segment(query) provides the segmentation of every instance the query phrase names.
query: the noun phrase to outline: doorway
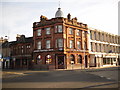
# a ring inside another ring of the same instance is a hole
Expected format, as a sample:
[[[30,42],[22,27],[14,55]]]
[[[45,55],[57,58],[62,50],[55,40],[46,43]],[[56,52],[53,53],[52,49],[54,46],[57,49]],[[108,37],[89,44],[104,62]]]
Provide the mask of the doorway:
[[[85,57],[85,68],[89,67],[88,66],[87,54]]]
[[[59,55],[57,56],[58,64],[58,69],[64,69],[65,68],[64,63],[65,65],[64,60],[64,55]]]

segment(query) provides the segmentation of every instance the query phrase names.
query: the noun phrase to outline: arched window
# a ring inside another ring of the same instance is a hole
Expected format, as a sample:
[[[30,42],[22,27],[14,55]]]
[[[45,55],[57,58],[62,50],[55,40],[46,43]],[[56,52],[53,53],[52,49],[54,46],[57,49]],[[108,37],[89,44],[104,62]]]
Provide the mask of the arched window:
[[[37,58],[37,63],[41,63],[42,65],[42,59],[41,55],[38,55]]]
[[[82,56],[80,55],[78,55],[78,61],[77,59],[78,63],[82,64]]]
[[[46,58],[46,64],[51,64],[52,62],[52,56],[51,55],[47,55]]]

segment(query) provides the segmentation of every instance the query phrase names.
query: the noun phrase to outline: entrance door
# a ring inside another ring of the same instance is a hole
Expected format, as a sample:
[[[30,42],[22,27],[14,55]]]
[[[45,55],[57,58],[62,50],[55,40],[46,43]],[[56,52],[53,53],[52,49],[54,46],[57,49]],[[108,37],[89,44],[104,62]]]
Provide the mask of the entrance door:
[[[62,55],[58,56],[57,55],[58,65],[58,69],[64,69],[65,68],[64,65],[64,56]]]
[[[87,55],[85,57],[85,68],[89,67],[88,66]]]
[[[97,64],[96,60],[96,56],[94,59],[94,65],[96,68],[96,62]]]

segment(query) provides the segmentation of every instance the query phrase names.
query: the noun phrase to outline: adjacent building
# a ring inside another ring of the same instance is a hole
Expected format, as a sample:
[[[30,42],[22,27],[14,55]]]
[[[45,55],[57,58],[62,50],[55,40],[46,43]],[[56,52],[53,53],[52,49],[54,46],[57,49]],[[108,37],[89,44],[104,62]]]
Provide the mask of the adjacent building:
[[[120,48],[120,36],[112,34],[99,30],[93,29],[94,28],[89,28],[89,34],[90,32],[89,39],[89,46],[90,62],[90,66],[92,67],[96,67],[111,66],[115,66],[119,64],[119,60]]]
[[[17,69],[18,68],[26,68],[27,69],[32,68],[32,63],[33,57],[32,59],[33,56],[32,51],[33,53],[32,49],[33,51],[33,37],[25,37],[25,35],[17,35],[16,40],[16,41],[10,42],[11,44],[10,45],[11,59],[11,63],[10,61],[11,68]]]
[[[33,32],[34,48],[33,52],[34,66],[36,68],[43,69],[41,68],[52,69],[69,69],[73,68],[75,69],[88,68],[89,66],[89,57],[88,38],[88,28],[87,24],[85,24],[78,22],[76,17],[72,19],[70,14],[67,15],[67,19],[63,17],[63,13],[61,10],[61,8],[58,8],[58,10],[55,15],[55,18],[49,19],[47,19],[47,17],[41,15],[40,20],[40,22],[34,22],[33,25]]]
[[[10,68],[10,49],[9,45],[10,47],[10,42],[7,41],[7,40],[3,43],[2,44],[2,52],[1,57],[2,67],[3,69],[8,68]]]

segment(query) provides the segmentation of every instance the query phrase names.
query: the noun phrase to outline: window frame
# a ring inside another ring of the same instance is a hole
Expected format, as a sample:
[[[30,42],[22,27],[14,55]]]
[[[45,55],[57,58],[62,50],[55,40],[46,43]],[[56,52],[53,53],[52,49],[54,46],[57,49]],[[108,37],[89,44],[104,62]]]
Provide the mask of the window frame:
[[[57,40],[56,38],[56,47],[59,48],[63,48],[63,39],[62,38],[58,38]],[[61,40],[61,41],[60,42],[60,40]]]
[[[81,49],[81,41],[77,41],[77,48],[80,49]],[[78,45],[78,43],[79,43],[79,44]]]
[[[51,33],[51,29],[52,28],[49,27],[45,28],[46,34],[46,35],[50,35]]]
[[[73,35],[73,28],[70,27],[69,30],[69,34],[72,35]]]
[[[42,49],[42,45],[41,41],[38,41],[37,44],[37,49]]]
[[[41,32],[42,29],[38,29],[37,32],[37,36],[41,36],[42,33]]]
[[[74,42],[75,41],[71,40],[69,42],[70,45],[69,48],[74,48]]]
[[[50,49],[51,47],[50,43],[52,42],[49,40],[46,40],[46,49]],[[47,42],[49,41],[49,43]]]

